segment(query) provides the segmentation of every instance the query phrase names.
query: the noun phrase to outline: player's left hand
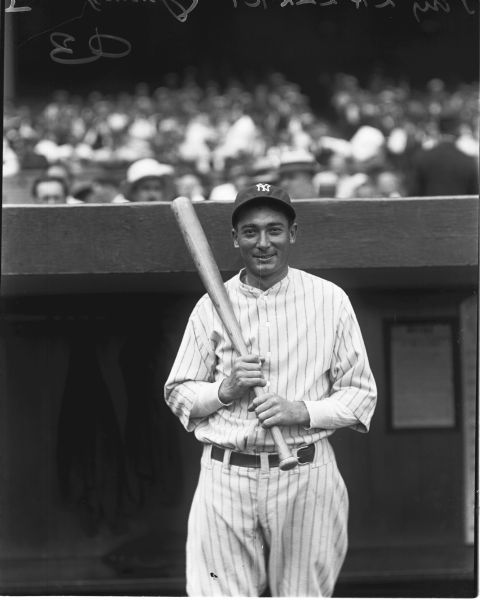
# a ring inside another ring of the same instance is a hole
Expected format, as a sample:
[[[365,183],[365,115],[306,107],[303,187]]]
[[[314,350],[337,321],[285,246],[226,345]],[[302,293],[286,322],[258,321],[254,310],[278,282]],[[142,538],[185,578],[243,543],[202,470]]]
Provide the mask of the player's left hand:
[[[293,402],[288,401],[274,393],[265,393],[253,399],[248,408],[249,412],[254,410],[262,426],[266,428],[283,425],[303,425],[308,426],[310,422],[310,417],[304,401]]]

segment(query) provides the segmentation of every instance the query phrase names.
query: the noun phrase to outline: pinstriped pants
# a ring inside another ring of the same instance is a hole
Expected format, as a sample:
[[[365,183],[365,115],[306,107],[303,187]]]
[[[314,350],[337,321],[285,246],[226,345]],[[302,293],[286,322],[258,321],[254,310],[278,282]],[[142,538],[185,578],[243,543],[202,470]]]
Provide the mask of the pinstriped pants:
[[[261,596],[268,584],[272,596],[308,597],[331,596],[346,553],[347,541],[348,497],[345,485],[337,467],[333,451],[327,439],[323,439],[316,443],[315,462],[297,466],[288,472],[268,467],[267,455],[261,455],[262,466],[258,468],[241,467],[228,464],[229,451],[225,451],[224,463],[210,459],[211,446],[204,446],[200,476],[189,516],[187,547],[187,592],[189,596]]]

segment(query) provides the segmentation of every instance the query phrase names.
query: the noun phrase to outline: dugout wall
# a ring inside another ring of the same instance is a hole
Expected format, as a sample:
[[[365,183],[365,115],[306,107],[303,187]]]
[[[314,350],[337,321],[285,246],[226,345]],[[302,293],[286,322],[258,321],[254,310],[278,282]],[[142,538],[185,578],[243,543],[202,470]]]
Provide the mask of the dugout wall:
[[[9,205],[3,206],[0,356],[0,476],[0,589],[2,593],[110,593],[184,595],[183,554],[188,510],[198,474],[199,445],[163,406],[160,391],[189,314],[203,289],[167,205],[131,205],[45,206]],[[362,585],[376,586],[382,596],[388,582],[409,593],[425,583],[429,595],[435,582],[456,595],[472,594],[475,572],[473,547],[478,259],[478,199],[470,197],[455,198],[331,201],[296,201],[300,233],[291,264],[336,282],[349,292],[360,323],[379,390],[378,406],[369,435],[340,430],[331,439],[350,494],[350,549],[337,590],[361,595]],[[240,267],[239,259],[230,243],[228,203],[200,203],[197,210],[226,279]],[[413,378],[412,355],[426,378]],[[431,403],[435,377],[441,382]],[[84,440],[95,439],[95,454]],[[403,376],[412,372],[413,387]]]

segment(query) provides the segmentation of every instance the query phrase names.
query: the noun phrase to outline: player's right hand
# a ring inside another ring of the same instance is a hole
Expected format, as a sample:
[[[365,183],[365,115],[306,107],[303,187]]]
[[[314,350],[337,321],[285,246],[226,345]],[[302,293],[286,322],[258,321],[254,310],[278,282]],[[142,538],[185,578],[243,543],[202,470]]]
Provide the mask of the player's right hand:
[[[252,387],[264,387],[267,381],[263,378],[261,369],[262,363],[261,357],[254,355],[243,355],[234,359],[232,372],[221,384],[218,392],[219,398],[225,405],[241,399]]]

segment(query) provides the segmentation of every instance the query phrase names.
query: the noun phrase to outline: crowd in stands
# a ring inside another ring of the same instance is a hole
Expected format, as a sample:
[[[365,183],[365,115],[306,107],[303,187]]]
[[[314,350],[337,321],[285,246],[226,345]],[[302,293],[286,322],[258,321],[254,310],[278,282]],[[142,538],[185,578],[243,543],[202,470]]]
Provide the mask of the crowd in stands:
[[[234,79],[223,85],[210,80],[200,84],[192,71],[180,78],[172,74],[154,91],[145,84],[138,84],[133,93],[110,95],[94,92],[82,97],[58,90],[44,105],[4,103],[3,174],[5,180],[26,171],[42,173],[31,189],[32,201],[47,203],[113,203],[170,200],[177,195],[185,195],[195,200],[233,200],[238,189],[251,182],[278,183],[286,187],[294,198],[364,198],[477,193],[478,125],[478,84],[463,84],[451,89],[438,78],[417,90],[406,83],[375,77],[363,85],[353,75],[339,74],[331,80],[328,118],[312,108],[311,102],[298,85],[275,72],[254,86]],[[445,183],[437,173],[442,161],[451,168]]]

